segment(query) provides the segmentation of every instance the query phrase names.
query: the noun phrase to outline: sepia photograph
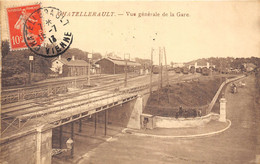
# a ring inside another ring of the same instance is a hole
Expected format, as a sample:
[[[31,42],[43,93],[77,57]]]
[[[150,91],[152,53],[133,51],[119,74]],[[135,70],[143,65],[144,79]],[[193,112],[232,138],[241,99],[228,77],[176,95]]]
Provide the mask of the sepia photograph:
[[[179,0],[169,1],[101,1],[71,0],[23,1],[0,0],[0,79],[0,164],[149,164],[260,164],[260,0],[223,0],[183,1]]]

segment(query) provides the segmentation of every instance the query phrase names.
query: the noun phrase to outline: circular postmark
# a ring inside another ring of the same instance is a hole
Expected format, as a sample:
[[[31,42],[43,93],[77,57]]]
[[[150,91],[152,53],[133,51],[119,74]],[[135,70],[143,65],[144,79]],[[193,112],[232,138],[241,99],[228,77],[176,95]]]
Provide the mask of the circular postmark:
[[[31,14],[27,19],[24,25],[24,40],[28,48],[36,54],[46,57],[52,57],[60,55],[68,49],[72,43],[73,39],[73,35],[70,31],[70,23],[68,19],[66,19],[62,12],[58,9],[54,7],[44,7],[38,9],[31,13]]]

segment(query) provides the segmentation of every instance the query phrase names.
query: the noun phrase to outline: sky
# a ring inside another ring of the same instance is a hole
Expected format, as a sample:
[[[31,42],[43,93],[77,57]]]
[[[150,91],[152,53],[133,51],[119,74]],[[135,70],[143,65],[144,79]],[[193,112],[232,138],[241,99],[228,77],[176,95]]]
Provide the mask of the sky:
[[[66,16],[70,22],[70,29],[73,34],[73,39],[72,48],[78,48],[84,51],[93,52],[98,52],[103,55],[112,52],[123,58],[124,54],[129,53],[132,59],[136,57],[149,59],[151,55],[151,49],[154,49],[153,54],[154,62],[158,61],[159,55],[159,47],[165,47],[167,59],[168,63],[173,62],[187,62],[198,58],[219,57],[249,57],[253,56],[260,57],[260,5],[259,1],[217,1],[213,2],[201,1],[188,1],[182,2],[178,1],[166,2],[139,2],[135,1],[127,2],[86,2],[80,1],[76,2],[62,1],[49,1],[41,3],[43,7],[51,6],[58,8],[64,12],[71,12],[71,16]],[[32,4],[35,2],[29,2],[11,3],[6,1],[1,3],[2,35],[2,39],[8,39],[9,35],[8,32],[7,17],[5,13],[6,8],[21,5]],[[72,16],[72,12],[114,12],[115,16],[106,17]],[[160,16],[150,16],[138,17],[139,13],[149,13],[159,13]],[[175,14],[179,12],[183,14],[189,14],[185,17],[179,17]],[[126,12],[136,13],[137,16],[127,16]],[[161,16],[167,12],[168,16]],[[175,16],[169,16],[171,12]]]

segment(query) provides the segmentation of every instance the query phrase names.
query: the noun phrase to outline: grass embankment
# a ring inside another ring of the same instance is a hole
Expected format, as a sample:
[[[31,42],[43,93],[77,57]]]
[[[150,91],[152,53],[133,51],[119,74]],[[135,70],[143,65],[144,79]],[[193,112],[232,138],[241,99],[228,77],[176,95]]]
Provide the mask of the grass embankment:
[[[254,106],[255,104],[256,114],[256,118],[258,118],[260,118],[260,68],[258,68],[257,70],[256,68],[255,75],[255,90],[256,88],[255,93],[255,102]],[[257,137],[258,135],[257,139],[256,144],[256,154],[260,154],[260,126],[258,126],[257,127],[256,131],[258,132]],[[259,125],[260,125],[260,120],[258,119],[256,121],[256,124]]]
[[[144,113],[146,113],[159,116],[163,116],[174,117],[176,112],[178,111],[179,106],[182,106],[185,111],[186,108],[189,112],[193,109],[197,110],[207,106],[211,101],[218,89],[221,84],[221,77],[202,77],[197,80],[194,80],[186,82],[174,84],[170,84],[168,88],[166,87],[162,88],[158,97],[158,91],[154,92],[150,97],[145,108]]]

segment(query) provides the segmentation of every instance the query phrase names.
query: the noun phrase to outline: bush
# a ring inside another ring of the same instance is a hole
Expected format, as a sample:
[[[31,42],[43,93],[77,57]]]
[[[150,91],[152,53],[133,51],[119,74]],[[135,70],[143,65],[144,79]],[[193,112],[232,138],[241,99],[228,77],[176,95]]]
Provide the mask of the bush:
[[[25,85],[29,83],[29,75],[27,73],[23,73],[23,74],[14,75],[11,77],[2,77],[2,85],[3,87],[14,86],[21,85]],[[33,73],[31,74],[32,82],[35,82],[43,80],[47,78],[47,75],[46,75],[42,73]]]
[[[23,85],[27,83],[28,83],[28,77],[24,76],[14,76],[12,77],[2,78],[2,85],[3,87],[12,86],[19,85]]]
[[[43,80],[47,78],[47,75],[42,73],[32,73],[32,80],[33,82],[37,82]]]

